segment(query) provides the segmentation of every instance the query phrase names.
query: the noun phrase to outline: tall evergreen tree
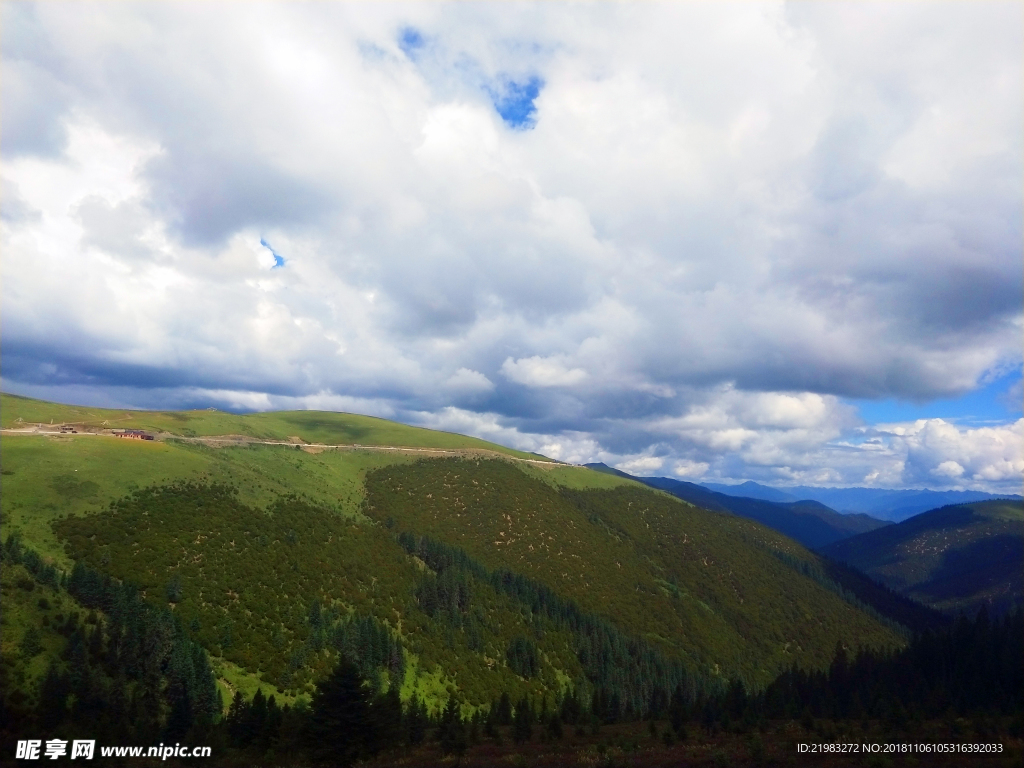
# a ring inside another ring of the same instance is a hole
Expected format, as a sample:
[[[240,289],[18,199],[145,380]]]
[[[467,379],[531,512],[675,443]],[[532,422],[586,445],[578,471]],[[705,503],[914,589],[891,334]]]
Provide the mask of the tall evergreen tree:
[[[406,714],[407,737],[410,744],[418,744],[422,742],[425,737],[428,719],[425,706],[415,694],[408,703]]]
[[[456,754],[461,758],[467,747],[467,736],[459,705],[453,694],[449,699],[446,707],[441,716],[438,738],[443,754]]]
[[[548,735],[555,740],[560,740],[563,735],[562,721],[558,712],[553,712],[547,719],[546,724]]]
[[[570,724],[574,724],[578,723],[582,714],[582,706],[579,697],[573,689],[562,700],[560,710],[560,717],[563,723]]]
[[[375,732],[382,746],[394,745],[403,741],[402,728],[402,707],[398,687],[393,681],[387,691],[376,698],[373,703],[372,708]]]
[[[266,697],[263,693],[262,688],[259,687],[251,703],[245,729],[248,742],[253,744],[261,742],[268,715],[268,709]]]
[[[272,694],[267,700],[266,709],[266,716],[262,730],[259,736],[258,744],[261,752],[265,752],[273,747],[277,742],[283,718],[283,714],[281,709],[277,704],[275,695]]]
[[[192,705],[186,689],[179,681],[169,686],[168,695],[171,705],[165,732],[165,739],[169,742],[184,739],[193,723],[193,714]]]
[[[348,766],[361,756],[368,753],[376,742],[370,708],[370,697],[357,668],[358,667],[343,654],[333,672],[319,684],[312,700],[312,711],[308,731],[310,754],[316,761],[334,766]]]
[[[515,711],[513,722],[513,738],[516,743],[528,742],[532,738],[533,714],[531,706],[527,698],[523,697],[517,705]]]
[[[248,720],[249,704],[245,700],[241,691],[235,690],[226,720],[226,725],[230,739],[235,746],[243,746],[246,741],[245,727]]]
[[[52,662],[51,663],[41,684],[39,695],[39,716],[40,726],[45,730],[50,730],[57,726],[64,718],[67,712],[67,699],[70,692],[70,685],[66,676],[61,674]]]
[[[678,734],[682,731],[686,719],[687,711],[685,696],[681,686],[677,686],[673,692],[669,704],[669,721],[673,730]]]
[[[503,692],[497,705],[496,714],[496,721],[498,725],[505,726],[510,725],[512,721],[512,705],[508,692]]]

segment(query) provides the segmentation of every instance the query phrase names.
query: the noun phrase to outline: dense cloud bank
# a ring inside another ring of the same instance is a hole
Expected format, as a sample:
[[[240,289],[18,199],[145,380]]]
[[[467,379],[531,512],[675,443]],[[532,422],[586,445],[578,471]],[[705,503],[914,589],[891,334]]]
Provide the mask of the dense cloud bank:
[[[604,460],[638,472],[790,483],[1019,489],[1024,466],[1022,422],[965,425],[939,419],[896,425],[864,425],[848,398],[953,398],[1020,366],[1022,322],[1022,10],[1020,4],[412,4],[5,4],[3,13],[2,242],[3,384],[11,392],[118,405],[338,408],[467,432],[572,461]]]

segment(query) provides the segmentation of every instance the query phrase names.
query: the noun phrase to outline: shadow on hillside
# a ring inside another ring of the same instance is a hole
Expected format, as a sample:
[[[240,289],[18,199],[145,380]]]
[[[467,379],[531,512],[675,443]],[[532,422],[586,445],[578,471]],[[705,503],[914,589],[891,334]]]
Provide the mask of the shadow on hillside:
[[[359,442],[370,435],[371,430],[367,427],[345,422],[337,418],[326,419],[313,413],[309,414],[290,414],[281,416],[282,421],[303,429],[321,431],[335,435],[340,439],[351,442]]]

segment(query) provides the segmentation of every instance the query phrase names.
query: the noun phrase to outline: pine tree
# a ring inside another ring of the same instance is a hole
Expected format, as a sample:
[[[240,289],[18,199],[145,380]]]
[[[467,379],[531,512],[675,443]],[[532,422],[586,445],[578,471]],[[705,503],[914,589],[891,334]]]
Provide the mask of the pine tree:
[[[582,707],[579,699],[575,691],[571,691],[568,695],[563,698],[560,711],[562,723],[573,724],[578,723],[582,714]]]
[[[368,751],[376,741],[372,733],[373,723],[370,713],[369,695],[355,664],[343,655],[331,675],[320,683],[313,697],[312,710],[308,732],[310,751],[315,760],[335,766],[348,766]]]
[[[498,705],[497,701],[492,701],[484,720],[483,734],[489,738],[495,738],[497,735],[497,711]]]
[[[129,701],[128,690],[128,685],[125,677],[122,672],[112,681],[109,698],[109,713],[110,719],[116,730],[120,729],[125,723],[127,717]]]
[[[523,697],[517,705],[515,711],[513,722],[513,738],[516,743],[528,742],[532,737],[533,713],[527,698]]]
[[[38,711],[40,724],[44,730],[51,730],[63,720],[67,712],[67,699],[70,692],[70,687],[67,677],[59,673],[52,661],[40,686]]]
[[[547,732],[554,740],[561,740],[563,735],[562,722],[558,713],[557,712],[550,715],[547,721]]]
[[[407,737],[410,744],[418,744],[422,742],[426,734],[427,720],[427,716],[424,704],[414,695],[408,705],[406,713]]]
[[[259,747],[263,753],[272,748],[278,739],[280,729],[283,718],[283,713],[277,704],[275,695],[272,694],[267,701],[266,710],[266,716],[264,726],[259,737]]]
[[[251,744],[258,744],[262,739],[268,713],[267,700],[263,693],[262,688],[258,688],[249,708],[249,712],[245,727],[247,742]]]
[[[168,687],[167,696],[170,702],[170,712],[168,716],[165,733],[165,739],[169,742],[183,739],[193,724],[193,712],[191,702],[186,688],[180,680],[176,680]]]
[[[461,716],[460,707],[453,694],[449,698],[447,706],[442,714],[438,737],[443,754],[456,754],[461,758],[467,747],[467,738],[465,726]]]
[[[248,720],[248,715],[249,705],[245,700],[241,692],[236,690],[233,697],[227,716],[226,723],[229,736],[232,742],[236,746],[244,746],[246,737],[245,730],[245,725]]]
[[[686,717],[686,702],[681,686],[677,686],[671,697],[669,705],[669,721],[672,728],[678,735],[683,728]]]
[[[738,679],[733,679],[730,684],[726,694],[724,712],[731,720],[738,720],[744,712],[747,702],[747,694],[742,682]]]
[[[222,709],[220,694],[206,651],[198,644],[192,643],[191,648],[194,676],[194,684],[191,694],[192,705],[196,724],[201,728],[208,728]]]
[[[374,700],[372,710],[375,723],[375,731],[382,745],[393,745],[402,741],[402,708],[397,684],[392,682],[387,692],[380,695]]]
[[[88,641],[88,650],[91,662],[97,664],[102,662],[104,654],[103,631],[101,622],[97,622],[89,634]]]
[[[512,707],[510,698],[507,692],[503,692],[498,703],[496,713],[496,721],[498,725],[505,726],[510,725],[512,721]]]

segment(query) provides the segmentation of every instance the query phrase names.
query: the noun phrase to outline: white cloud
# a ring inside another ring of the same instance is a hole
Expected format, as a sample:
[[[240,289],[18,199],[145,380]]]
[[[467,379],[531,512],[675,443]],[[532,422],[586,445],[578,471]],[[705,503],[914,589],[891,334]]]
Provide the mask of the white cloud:
[[[494,384],[482,373],[465,368],[459,368],[447,381],[447,385],[451,388],[458,391],[474,393],[475,392],[491,392],[494,388]]]
[[[407,414],[408,421],[422,426],[474,436],[524,451],[533,452],[564,462],[578,464],[601,460],[602,456],[608,456],[595,441],[585,435],[565,433],[556,436],[523,432],[514,427],[507,426],[499,415],[491,413],[479,413],[452,407],[447,407],[436,413]]]
[[[955,461],[947,460],[938,465],[935,469],[931,470],[931,474],[941,477],[954,479],[964,475],[964,468]]]
[[[633,475],[646,476],[652,475],[662,468],[664,464],[664,459],[653,456],[642,456],[628,459],[615,464],[616,468]]]
[[[501,372],[511,381],[531,387],[549,387],[572,386],[585,381],[588,377],[587,372],[580,368],[569,368],[564,357],[558,356],[546,357],[535,356],[514,361],[511,357],[505,360],[501,367]]]
[[[682,416],[664,418],[654,425],[657,431],[712,449],[740,453],[750,463],[774,464],[772,455],[784,448],[789,452],[815,447],[835,439],[857,422],[853,409],[835,397],[806,393],[802,394],[743,392],[729,385],[708,393]]]
[[[950,422],[865,433],[843,397],[926,399],[959,396],[1021,361],[1022,51],[1019,4],[746,4],[543,5],[494,9],[475,4],[266,4],[250,9],[218,4],[8,5],[3,5],[2,299],[4,386],[21,391],[63,393],[140,405],[208,402],[238,408],[334,406],[455,428],[568,460],[624,462],[656,457],[677,476],[872,484],[941,483],[1007,488],[1020,475],[1017,426],[977,434]],[[495,109],[491,94],[532,77],[542,79],[532,130],[513,130]],[[407,26],[418,29],[426,43],[414,56],[402,51],[398,36]],[[288,259],[278,270],[261,237]]]
[[[676,463],[672,471],[674,475],[691,480],[697,480],[704,476],[710,468],[710,464],[706,462],[696,462],[687,460],[683,460]]]
[[[946,479],[961,488],[990,483],[1000,483],[1018,493],[1024,483],[1024,418],[1010,425],[995,427],[962,427],[942,419],[926,419],[903,425],[880,426],[876,429],[883,435],[888,432],[888,442],[904,464],[904,482],[926,482],[930,475]]]

